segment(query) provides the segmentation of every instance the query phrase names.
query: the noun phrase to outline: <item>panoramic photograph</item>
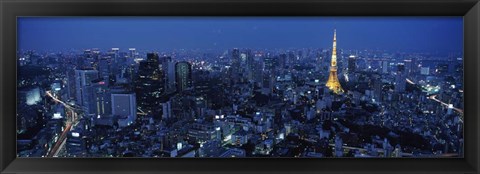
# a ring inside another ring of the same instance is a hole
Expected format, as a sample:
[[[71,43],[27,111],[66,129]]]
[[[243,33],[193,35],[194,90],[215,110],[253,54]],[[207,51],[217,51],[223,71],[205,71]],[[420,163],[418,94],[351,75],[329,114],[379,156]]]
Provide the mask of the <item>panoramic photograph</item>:
[[[464,106],[463,17],[17,17],[17,96],[16,109],[17,157],[24,158],[56,157],[61,158],[167,158],[171,157],[202,158],[462,158],[464,154]]]

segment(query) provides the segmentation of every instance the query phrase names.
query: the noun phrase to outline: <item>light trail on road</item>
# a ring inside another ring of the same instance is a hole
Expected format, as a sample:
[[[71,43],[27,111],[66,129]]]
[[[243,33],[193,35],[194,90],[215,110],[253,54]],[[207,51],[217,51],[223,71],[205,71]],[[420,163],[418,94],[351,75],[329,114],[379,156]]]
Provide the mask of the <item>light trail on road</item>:
[[[448,104],[434,97],[438,96],[437,95],[433,95],[428,98],[430,99],[436,101],[447,107],[449,107],[450,104]],[[452,107],[452,109],[460,113],[461,114],[463,114],[463,110],[458,108]]]
[[[447,107],[449,107],[450,104],[444,102],[436,98],[434,98],[438,95],[434,95],[430,96],[427,98],[435,101],[438,102]],[[463,110],[452,106],[452,109],[456,111],[462,115],[463,115]],[[411,84],[415,84],[414,82],[407,78],[406,81]],[[463,122],[462,118],[460,118],[460,122],[461,121]]]
[[[53,157],[58,153],[61,148],[65,143],[63,143],[66,139],[68,131],[71,129],[71,124],[69,123],[67,123],[67,125],[65,129],[60,136],[54,146],[48,154],[47,157]]]
[[[71,130],[72,124],[72,123],[75,124],[76,119],[76,115],[75,108],[60,100],[56,97],[52,95],[50,91],[46,91],[46,95],[50,97],[55,101],[62,104],[66,108],[71,112],[71,116],[67,111],[66,118],[65,128],[63,131],[55,143],[55,144],[51,150],[47,155],[48,157],[52,157],[56,156],[66,143],[65,142],[67,137],[67,133]]]

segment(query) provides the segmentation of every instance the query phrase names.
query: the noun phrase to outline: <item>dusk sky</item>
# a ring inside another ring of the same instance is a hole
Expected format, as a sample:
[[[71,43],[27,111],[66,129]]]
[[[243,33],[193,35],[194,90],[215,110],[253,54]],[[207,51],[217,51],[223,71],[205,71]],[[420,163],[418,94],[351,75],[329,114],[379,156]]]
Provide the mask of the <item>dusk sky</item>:
[[[96,48],[105,49],[117,47],[125,50],[130,47],[145,50],[197,49],[213,49],[224,50],[236,47],[243,48],[264,48],[269,49],[278,48],[282,49],[295,48],[330,48],[332,44],[333,28],[337,28],[337,40],[339,49],[383,49],[393,51],[422,51],[461,52],[463,48],[463,17],[287,17],[163,17],[18,17],[18,43],[19,49],[50,50],[58,50]]]

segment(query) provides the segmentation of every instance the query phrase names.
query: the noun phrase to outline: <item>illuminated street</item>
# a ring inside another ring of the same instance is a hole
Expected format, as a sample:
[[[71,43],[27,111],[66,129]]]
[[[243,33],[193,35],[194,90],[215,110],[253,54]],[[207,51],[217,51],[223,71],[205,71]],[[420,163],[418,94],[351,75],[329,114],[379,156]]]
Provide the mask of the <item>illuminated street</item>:
[[[422,18],[322,17],[302,18],[266,17],[261,19],[241,17],[231,18],[156,18],[38,18],[22,17],[17,20],[20,33],[17,55],[17,157],[106,158],[134,157],[139,158],[167,158],[171,157],[204,158],[260,157],[339,158],[440,158],[464,156],[464,126],[463,17],[440,17],[430,20]]]
[[[76,121],[77,113],[75,111],[73,107],[64,102],[60,100],[56,97],[52,95],[50,91],[45,91],[46,95],[50,97],[55,101],[60,103],[64,106],[70,111],[68,112],[67,113],[67,118],[65,123],[65,127],[63,131],[53,147],[48,154],[48,157],[53,157],[57,155],[62,148],[64,148],[65,143],[67,135],[70,130],[72,126],[72,123],[75,123]]]

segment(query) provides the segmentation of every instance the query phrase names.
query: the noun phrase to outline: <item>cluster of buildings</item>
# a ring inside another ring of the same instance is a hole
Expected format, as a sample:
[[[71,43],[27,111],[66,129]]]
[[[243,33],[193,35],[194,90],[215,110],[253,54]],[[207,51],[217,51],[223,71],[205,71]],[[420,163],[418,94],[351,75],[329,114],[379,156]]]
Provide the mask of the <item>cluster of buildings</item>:
[[[131,47],[127,52],[115,47],[104,52],[99,49],[87,49],[82,52],[56,53],[37,53],[32,50],[18,53],[19,76],[18,83],[17,141],[18,156],[29,157],[57,156],[62,157],[313,157],[420,157],[463,156],[463,64],[460,55],[439,56],[426,53],[391,53],[380,50],[337,50],[335,32],[332,49],[253,50],[236,48],[223,52],[206,53],[198,50],[179,50],[162,53],[139,51]]]

